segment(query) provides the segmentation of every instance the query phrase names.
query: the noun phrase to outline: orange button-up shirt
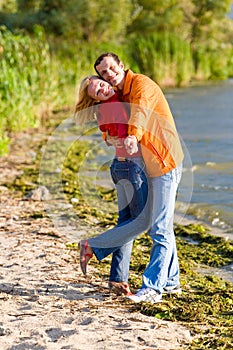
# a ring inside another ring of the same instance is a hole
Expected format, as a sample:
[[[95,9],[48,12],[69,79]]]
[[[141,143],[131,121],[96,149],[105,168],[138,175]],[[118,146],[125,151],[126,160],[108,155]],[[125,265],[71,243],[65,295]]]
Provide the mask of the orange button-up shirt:
[[[142,153],[146,166],[147,172],[149,177],[153,177],[160,176],[170,171],[179,165],[183,159],[183,151],[172,114],[167,101],[161,89],[155,82],[145,75],[133,73],[131,70],[127,70],[123,90],[121,91],[122,95],[122,100],[130,104],[130,113],[128,135],[135,135],[141,146]]]

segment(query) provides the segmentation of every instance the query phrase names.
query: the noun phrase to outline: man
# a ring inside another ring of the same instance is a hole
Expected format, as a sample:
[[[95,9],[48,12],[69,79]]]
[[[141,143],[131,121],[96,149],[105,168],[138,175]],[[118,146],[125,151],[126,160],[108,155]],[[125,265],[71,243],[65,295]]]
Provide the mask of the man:
[[[130,104],[130,114],[128,132],[128,136],[125,141],[126,148],[131,155],[135,152],[137,143],[140,142],[141,148],[150,182],[151,201],[150,204],[151,226],[149,233],[153,243],[150,259],[149,263],[143,274],[142,281],[142,285],[138,292],[128,298],[135,302],[139,302],[144,301],[154,303],[161,301],[163,293],[177,293],[181,292],[179,276],[179,268],[173,224],[176,193],[181,178],[183,154],[182,149],[176,129],[173,117],[165,97],[159,86],[147,76],[140,74],[136,74],[129,70],[124,70],[124,64],[115,53],[104,53],[95,62],[94,67],[97,73],[105,80],[117,88],[123,101]]]

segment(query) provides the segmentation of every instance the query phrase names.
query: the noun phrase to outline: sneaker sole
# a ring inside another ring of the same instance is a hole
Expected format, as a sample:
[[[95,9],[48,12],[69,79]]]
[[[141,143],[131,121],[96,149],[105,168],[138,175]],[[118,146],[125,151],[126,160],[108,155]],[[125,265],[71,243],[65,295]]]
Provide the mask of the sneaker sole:
[[[154,304],[162,302],[162,297],[158,300],[154,301],[153,299],[151,300],[140,300],[139,298],[139,300],[135,298],[132,296],[126,296],[126,299],[131,301],[135,303],[147,303]]]
[[[168,290],[164,290],[163,293],[164,294],[181,294],[182,293],[182,289],[181,288],[177,288],[177,289]]]

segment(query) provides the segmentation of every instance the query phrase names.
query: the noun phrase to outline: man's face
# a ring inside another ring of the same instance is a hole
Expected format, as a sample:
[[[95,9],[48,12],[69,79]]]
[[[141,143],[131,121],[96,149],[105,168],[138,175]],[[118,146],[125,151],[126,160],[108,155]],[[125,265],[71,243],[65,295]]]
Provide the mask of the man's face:
[[[101,77],[112,85],[117,87],[120,89],[124,88],[123,87],[125,76],[124,66],[122,62],[121,61],[118,65],[117,63],[114,59],[113,57],[104,57],[103,59],[97,67],[96,65],[96,69]]]

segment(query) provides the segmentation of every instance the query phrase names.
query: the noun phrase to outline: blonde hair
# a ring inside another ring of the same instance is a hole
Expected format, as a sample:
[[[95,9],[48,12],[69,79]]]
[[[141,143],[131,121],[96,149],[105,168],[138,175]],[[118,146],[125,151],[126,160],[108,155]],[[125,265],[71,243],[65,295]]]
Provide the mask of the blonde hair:
[[[92,121],[96,119],[96,106],[98,102],[96,100],[89,96],[88,91],[88,87],[92,79],[101,79],[97,76],[92,75],[94,76],[88,76],[84,78],[81,82],[79,90],[78,99],[78,100],[75,106],[74,117],[75,121],[80,125],[83,125],[84,123]]]

